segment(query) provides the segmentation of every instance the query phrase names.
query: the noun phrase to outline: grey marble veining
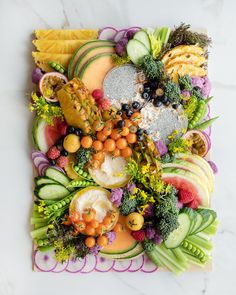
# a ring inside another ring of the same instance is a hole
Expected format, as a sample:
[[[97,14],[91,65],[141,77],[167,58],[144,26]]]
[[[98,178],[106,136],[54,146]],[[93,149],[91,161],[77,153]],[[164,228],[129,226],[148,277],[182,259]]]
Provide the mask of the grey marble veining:
[[[236,125],[235,121],[236,99],[236,60],[235,56],[236,40],[235,34],[236,28],[236,2],[232,0],[165,1],[155,0],[40,0],[0,0],[0,25],[1,29],[0,46],[1,67],[0,78],[0,118],[1,138],[0,142],[1,154],[1,180],[0,230],[1,234],[0,245],[0,295],[83,294],[129,294],[151,295],[159,293],[181,295],[231,295],[236,294],[234,285],[235,281],[236,249],[236,226],[235,213],[236,203],[235,182],[236,176],[235,169]],[[32,273],[31,268],[31,243],[28,233],[29,227],[28,223],[31,198],[31,164],[29,160],[30,145],[29,130],[31,123],[31,116],[27,109],[27,99],[25,94],[31,90],[30,73],[33,66],[31,55],[31,34],[35,28],[92,28],[110,25],[120,28],[133,25],[149,26],[162,25],[176,25],[182,21],[191,23],[193,27],[205,27],[213,38],[213,46],[210,50],[209,73],[213,86],[214,99],[211,106],[213,115],[220,115],[220,119],[214,125],[212,136],[213,147],[211,152],[212,158],[218,165],[220,171],[216,178],[216,186],[211,205],[217,210],[221,222],[218,235],[214,238],[215,248],[213,252],[213,272],[186,273],[178,277],[165,273],[146,274],[140,273],[117,273],[84,275]]]

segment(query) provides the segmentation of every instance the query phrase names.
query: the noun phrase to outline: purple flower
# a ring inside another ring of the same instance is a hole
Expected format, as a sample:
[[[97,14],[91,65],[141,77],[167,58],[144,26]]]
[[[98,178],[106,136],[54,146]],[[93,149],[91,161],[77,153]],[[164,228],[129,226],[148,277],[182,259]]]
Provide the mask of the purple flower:
[[[97,255],[102,248],[101,246],[97,245],[93,246],[95,247],[90,248],[90,254]]]
[[[108,239],[108,245],[111,245],[114,241],[116,238],[116,233],[113,231],[111,231],[106,234],[106,235]]]
[[[160,235],[155,235],[154,239],[153,240],[154,243],[157,244],[161,244],[163,240]]]
[[[182,90],[181,92],[182,96],[186,97],[190,97],[191,96],[191,92],[187,90]]]
[[[110,196],[110,199],[113,204],[117,207],[119,207],[121,205],[121,201],[123,196],[123,190],[120,188],[115,188],[117,189],[112,189]]]
[[[203,78],[196,76],[192,76],[191,78],[192,82],[192,86],[195,87],[199,87],[201,89],[203,88],[204,80]]]
[[[147,238],[149,239],[153,239],[155,236],[156,232],[157,231],[153,228],[150,227],[146,229],[145,232]]]
[[[36,84],[38,84],[40,80],[43,75],[43,73],[40,68],[35,68],[32,73],[32,82]]]
[[[168,149],[164,142],[161,140],[159,140],[155,142],[156,149],[157,149],[161,156],[165,155],[168,151]]]
[[[183,207],[183,202],[182,204],[179,200],[177,203],[177,207],[180,209],[184,208]]]
[[[210,93],[211,89],[211,83],[208,77],[206,76],[202,78],[203,80],[203,86],[201,90],[202,94],[204,97],[208,97]]]
[[[133,183],[128,183],[127,185],[127,189],[131,195],[132,193],[133,195],[134,188],[137,186]]]
[[[144,215],[144,217],[149,218],[149,217],[153,217],[154,215],[154,211],[153,206],[149,203],[145,210]]]

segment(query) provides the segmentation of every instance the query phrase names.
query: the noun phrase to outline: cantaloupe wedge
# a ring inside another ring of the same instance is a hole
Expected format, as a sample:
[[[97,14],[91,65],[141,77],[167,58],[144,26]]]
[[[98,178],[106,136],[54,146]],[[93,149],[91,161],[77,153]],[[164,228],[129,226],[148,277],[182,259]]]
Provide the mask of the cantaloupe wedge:
[[[89,40],[84,39],[78,40],[52,40],[43,39],[39,40],[33,40],[32,42],[38,51],[43,52],[49,53],[68,54],[74,54],[77,49],[88,41]]]
[[[98,37],[98,30],[96,29],[87,29],[67,30],[59,30],[50,29],[46,30],[35,30],[35,35],[37,39],[41,39],[58,40],[68,40],[95,39]]]
[[[50,61],[52,61],[57,62],[61,64],[65,67],[67,67],[69,62],[73,55],[71,54],[57,54],[41,52],[32,52],[32,55],[34,59],[36,65],[46,72],[50,72],[54,70],[48,65],[49,60]]]

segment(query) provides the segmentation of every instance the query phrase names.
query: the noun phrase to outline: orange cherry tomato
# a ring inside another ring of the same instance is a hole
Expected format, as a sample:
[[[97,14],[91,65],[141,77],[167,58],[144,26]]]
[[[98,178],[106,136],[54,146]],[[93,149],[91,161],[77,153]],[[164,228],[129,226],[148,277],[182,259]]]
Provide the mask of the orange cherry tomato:
[[[97,132],[96,136],[99,141],[104,142],[107,138],[107,137],[102,131],[98,131],[100,132]]]
[[[116,147],[112,154],[114,157],[119,157],[120,155],[121,154],[119,149],[117,148]]]
[[[122,224],[118,223],[117,223],[113,229],[113,230],[115,233],[119,233],[119,232],[123,231],[123,227]]]
[[[84,221],[80,221],[76,223],[75,226],[76,231],[81,232],[83,232],[84,231],[86,227],[86,223]]]
[[[121,138],[116,141],[116,146],[117,148],[122,150],[123,149],[127,147],[127,142],[125,138]]]
[[[77,212],[73,212],[72,216],[71,214],[70,217],[69,217],[72,223],[77,223],[80,219],[80,213],[76,211]]]
[[[101,151],[103,148],[103,143],[101,141],[97,140],[95,140],[92,145],[93,148],[97,151]]]
[[[108,152],[111,152],[115,150],[116,146],[116,144],[114,140],[112,139],[106,139],[106,141],[104,143],[104,150]]]
[[[129,127],[128,128],[132,125],[132,122],[128,119],[123,120],[125,121],[125,127]]]
[[[125,148],[121,150],[121,156],[125,158],[127,158],[131,156],[132,154],[132,149],[131,148],[127,146],[126,148],[125,146]]]
[[[94,218],[95,220],[96,214],[91,208],[87,209],[86,209],[84,213],[82,215],[83,220],[87,223],[92,221]]]
[[[105,156],[104,154],[105,153],[101,151],[93,155],[93,159],[98,161],[101,162],[103,161]]]
[[[124,126],[122,129],[121,133],[119,133],[123,136],[127,136],[129,133],[129,128]]]
[[[132,121],[132,124],[136,126],[140,123],[141,123],[142,119],[142,115],[138,112],[134,112],[132,115],[130,120]]]
[[[105,126],[102,131],[102,132],[105,136],[109,136],[112,132],[112,127],[110,126]]]
[[[108,216],[107,216],[105,217],[104,218],[102,223],[106,226],[109,226],[111,224],[112,220],[112,218]]]
[[[133,133],[131,133],[127,135],[126,138],[127,142],[131,144],[135,143],[137,140],[137,135]]]
[[[97,244],[102,247],[106,246],[108,243],[108,238],[105,236],[102,235],[98,237],[97,240]]]
[[[113,129],[111,134],[110,137],[114,140],[116,140],[120,138],[121,137],[120,130],[118,129]]]
[[[106,226],[102,224],[98,224],[100,225],[95,229],[95,231],[97,235],[101,235],[105,233],[107,228],[106,227]]]
[[[99,222],[97,220],[93,220],[88,224],[92,227],[95,228],[95,229],[99,227]]]
[[[85,241],[85,245],[89,248],[91,248],[95,246],[96,242],[95,238],[93,237],[87,237]]]
[[[111,127],[109,128],[113,129],[114,125],[112,120],[107,120],[109,121],[106,121],[105,126],[107,127]]]
[[[100,121],[99,121],[98,120],[94,122],[93,125],[93,130],[96,131],[101,131],[104,127],[104,122]]]
[[[87,225],[85,229],[85,234],[91,236],[91,235],[95,235],[95,228],[94,228],[89,225]]]
[[[89,136],[85,136],[81,139],[81,143],[82,147],[86,148],[90,148],[92,145],[93,141],[91,137]]]

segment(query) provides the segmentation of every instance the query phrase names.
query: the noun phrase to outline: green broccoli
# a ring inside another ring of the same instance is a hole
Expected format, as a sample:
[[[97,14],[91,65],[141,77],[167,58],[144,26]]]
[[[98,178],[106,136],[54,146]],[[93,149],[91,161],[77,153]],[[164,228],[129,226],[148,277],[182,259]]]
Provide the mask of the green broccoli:
[[[155,61],[151,55],[148,55],[144,56],[140,64],[140,68],[141,68],[148,79],[153,80],[159,79],[162,77],[163,73],[163,68],[164,66],[162,62],[160,61]]]
[[[147,239],[145,239],[143,243],[143,247],[146,252],[151,252],[153,251],[155,247],[155,243],[151,240]]]
[[[91,148],[85,148],[81,147],[77,153],[76,156],[76,158],[78,162],[77,161],[77,166],[81,169],[83,169],[85,165],[89,162],[91,158],[92,150]]]
[[[125,216],[135,211],[138,204],[137,199],[135,198],[130,198],[130,194],[129,193],[125,193],[122,199],[122,202],[119,208],[121,215],[125,215]]]
[[[172,103],[179,103],[181,99],[181,93],[179,85],[170,80],[167,80],[164,84],[164,91],[165,95],[169,100]]]
[[[189,75],[185,75],[181,77],[179,76],[178,80],[180,87],[182,90],[186,90],[191,91],[193,89],[191,77]]]

